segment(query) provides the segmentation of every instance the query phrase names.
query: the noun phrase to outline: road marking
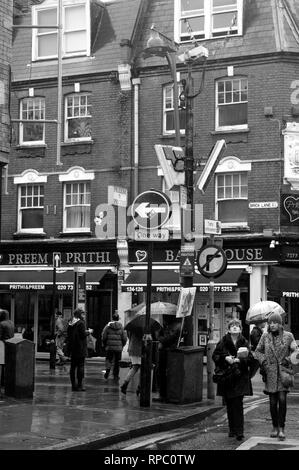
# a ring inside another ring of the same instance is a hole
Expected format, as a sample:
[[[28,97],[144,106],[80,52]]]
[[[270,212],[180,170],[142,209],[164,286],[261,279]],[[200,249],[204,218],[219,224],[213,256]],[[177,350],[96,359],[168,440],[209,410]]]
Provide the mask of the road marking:
[[[280,446],[284,446],[284,449],[276,449],[279,450],[298,450],[299,442],[299,440],[295,439],[287,439],[283,441],[281,441],[268,437],[256,436],[252,436],[254,437],[251,437],[243,443],[238,447],[237,446],[236,450],[250,450],[255,447],[259,444],[267,444],[272,446],[275,445]]]

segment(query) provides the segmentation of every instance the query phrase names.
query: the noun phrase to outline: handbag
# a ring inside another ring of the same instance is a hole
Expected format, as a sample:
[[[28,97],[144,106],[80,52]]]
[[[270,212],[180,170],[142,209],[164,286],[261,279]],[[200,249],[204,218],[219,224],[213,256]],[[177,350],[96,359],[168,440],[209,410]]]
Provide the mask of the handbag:
[[[239,377],[241,373],[239,368],[237,364],[232,364],[225,368],[226,369],[216,368],[212,377],[213,382],[219,385],[232,385],[235,380],[235,379]]]
[[[282,385],[287,388],[289,387],[293,387],[294,385],[294,372],[291,367],[286,367],[280,364],[279,367],[280,377]]]

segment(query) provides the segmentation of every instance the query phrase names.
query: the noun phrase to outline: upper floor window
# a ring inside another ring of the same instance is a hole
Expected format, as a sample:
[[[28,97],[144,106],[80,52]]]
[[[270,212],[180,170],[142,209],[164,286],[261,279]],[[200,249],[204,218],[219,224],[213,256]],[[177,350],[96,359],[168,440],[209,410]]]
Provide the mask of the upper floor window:
[[[65,141],[91,140],[91,106],[89,102],[90,95],[86,94],[76,93],[77,94],[68,95],[65,100]]]
[[[38,233],[43,231],[43,223],[44,201],[44,186],[39,184],[27,184],[25,185],[20,185],[19,188],[18,215],[18,231],[23,232],[36,232]]]
[[[64,224],[63,222],[64,231],[75,231],[82,232],[90,230],[90,205],[91,201],[90,182],[84,182],[67,183],[64,184]]]
[[[191,41],[193,38],[198,39],[210,39],[230,34],[233,35],[242,35],[242,29],[243,5],[243,0],[175,0],[175,40],[182,42]]]
[[[164,86],[163,91],[163,134],[175,134],[174,111],[174,88],[173,84]],[[185,131],[185,109],[181,108],[179,110],[179,114],[180,132]],[[183,89],[182,85],[180,83],[178,86],[178,97],[182,93]]]
[[[21,122],[19,128],[19,142],[21,145],[44,144],[45,142],[45,122],[36,122],[45,119],[45,102],[44,98],[33,97],[31,98],[25,98],[20,101],[20,119],[24,120],[26,121]]]
[[[247,174],[245,173],[229,173],[227,174],[219,174],[216,179],[217,185],[217,204],[218,220],[220,220],[222,224],[233,225],[247,224],[248,193]]]
[[[232,128],[245,129],[248,127],[248,82],[247,78],[227,78],[216,81],[216,130],[228,130]]]
[[[248,175],[251,170],[251,163],[244,161],[242,161],[235,157],[225,157],[219,164],[216,170],[216,206],[215,211],[217,220],[221,221],[222,227],[248,227]]]
[[[61,25],[62,23],[62,57],[78,55],[90,55],[90,4],[89,0],[63,0]],[[34,28],[32,33],[33,37],[32,57],[33,60],[56,58],[58,54],[57,46],[58,42],[58,29],[54,26],[58,25],[58,13],[57,0],[47,0],[40,5],[33,6],[33,24],[42,28]]]

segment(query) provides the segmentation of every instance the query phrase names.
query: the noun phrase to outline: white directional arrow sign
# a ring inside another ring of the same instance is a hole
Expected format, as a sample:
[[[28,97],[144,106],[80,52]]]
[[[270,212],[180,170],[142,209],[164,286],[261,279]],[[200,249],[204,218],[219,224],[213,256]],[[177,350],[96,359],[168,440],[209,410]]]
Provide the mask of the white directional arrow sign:
[[[131,209],[132,217],[138,228],[142,228],[150,231],[159,229],[168,221],[171,215],[171,202],[165,194],[157,190],[149,190],[138,195],[133,202]]]
[[[145,218],[147,217],[150,218],[154,216],[159,213],[166,213],[166,208],[164,207],[159,207],[149,206],[151,205],[147,202],[148,203],[141,203],[135,210],[139,215],[140,217]]]

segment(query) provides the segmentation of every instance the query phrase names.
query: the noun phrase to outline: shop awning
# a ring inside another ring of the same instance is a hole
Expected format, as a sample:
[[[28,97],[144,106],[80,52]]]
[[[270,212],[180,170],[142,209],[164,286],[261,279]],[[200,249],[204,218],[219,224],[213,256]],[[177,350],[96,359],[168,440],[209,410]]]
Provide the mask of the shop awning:
[[[16,270],[0,270],[0,284],[1,288],[5,287],[11,290],[27,289],[30,290],[42,290],[49,286],[52,287],[53,283],[53,269],[33,270]],[[56,284],[62,291],[64,286],[70,290],[69,286],[73,287],[74,279],[74,270],[66,270],[64,271],[56,270]],[[89,286],[98,285],[107,272],[107,270],[90,270],[86,269],[86,285]]]
[[[268,290],[270,295],[274,297],[290,297],[299,298],[299,267],[275,266],[269,266],[268,285]]]
[[[180,290],[180,282],[179,273],[172,270],[152,270],[152,290],[156,292],[175,292]],[[238,286],[238,281],[244,269],[227,269],[223,275],[214,280],[214,290],[220,292],[233,292]],[[146,291],[147,281],[147,270],[132,270],[131,272],[122,285],[122,291],[129,292],[139,292]],[[193,279],[193,285],[197,287],[197,290],[204,292],[209,290],[209,279],[196,272]]]

